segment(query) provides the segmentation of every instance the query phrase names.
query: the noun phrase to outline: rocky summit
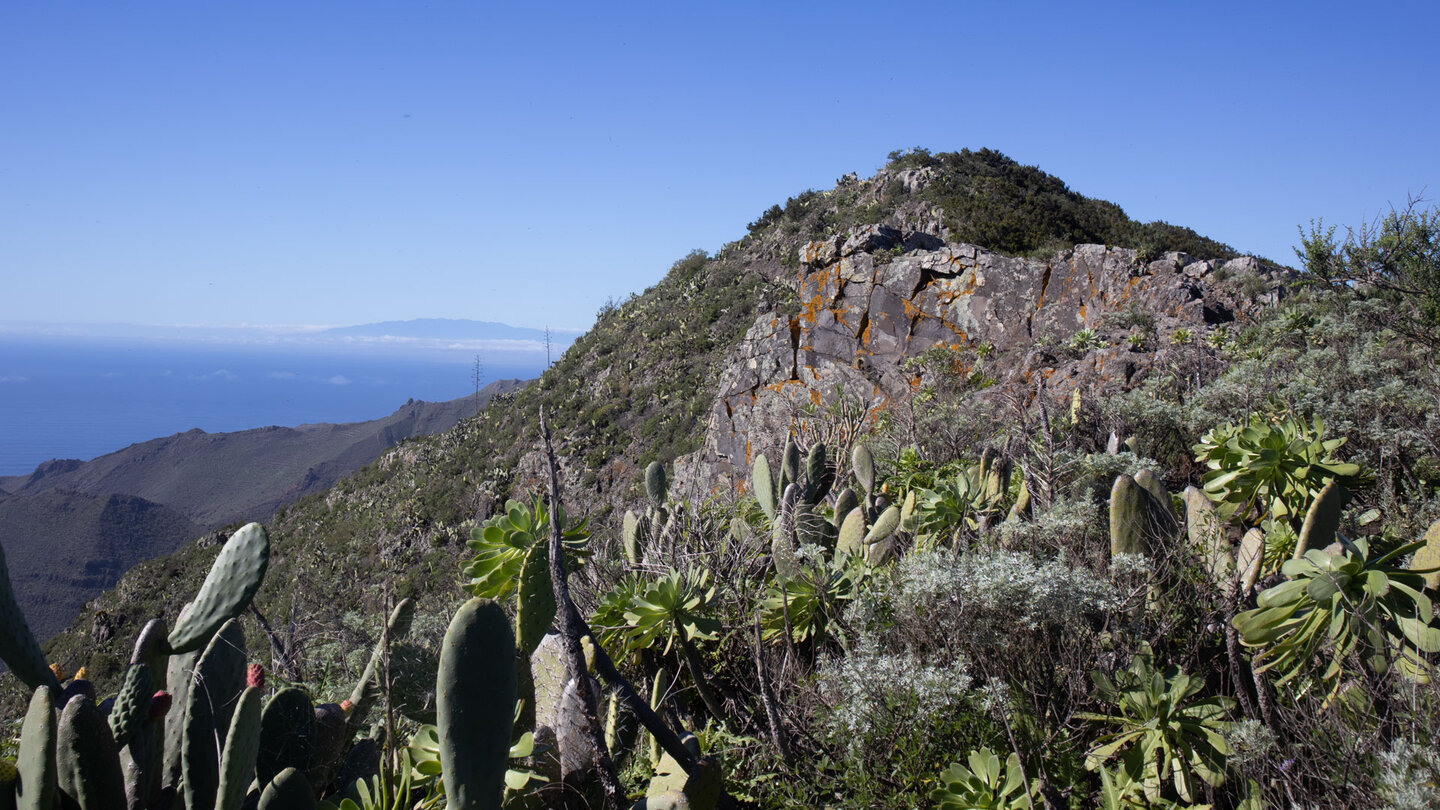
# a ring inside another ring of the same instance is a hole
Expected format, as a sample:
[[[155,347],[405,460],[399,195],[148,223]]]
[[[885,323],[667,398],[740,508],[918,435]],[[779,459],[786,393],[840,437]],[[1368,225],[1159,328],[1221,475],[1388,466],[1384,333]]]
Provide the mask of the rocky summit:
[[[959,350],[988,345],[1004,391],[1069,397],[1076,388],[1092,392],[1122,390],[1142,383],[1170,353],[1106,344],[1069,360],[1045,349],[1088,329],[1114,339],[1113,317],[1133,310],[1152,314],[1161,335],[1184,328],[1196,339],[1278,302],[1294,272],[1246,256],[1225,261],[1198,259],[1173,250],[1146,262],[1132,249],[1083,243],[1045,260],[1006,256],[976,245],[945,243],[944,234],[879,225],[858,227],[799,247],[797,269],[764,262],[755,269],[795,291],[801,305],[795,315],[768,313],[759,317],[726,363],[698,466],[733,482],[743,482],[758,442],[768,447],[781,442],[796,412],[826,403],[840,393],[862,399],[870,411],[885,409],[911,396],[919,385],[920,375],[907,371],[905,362],[936,346]],[[1247,295],[1216,279],[1252,278],[1260,291]]]

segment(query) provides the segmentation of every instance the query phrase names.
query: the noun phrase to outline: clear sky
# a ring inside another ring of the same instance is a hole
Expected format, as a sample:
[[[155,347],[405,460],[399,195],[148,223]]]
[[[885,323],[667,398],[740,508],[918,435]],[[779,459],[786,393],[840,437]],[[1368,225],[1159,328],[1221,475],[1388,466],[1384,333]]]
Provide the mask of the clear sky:
[[[349,324],[428,317],[469,318],[531,326],[586,328],[605,299],[642,291],[692,248],[714,249],[738,237],[767,206],[853,171],[871,175],[895,148],[993,148],[1056,175],[1081,194],[1113,200],[1138,220],[1165,219],[1251,252],[1290,262],[1299,222],[1360,223],[1420,192],[1440,196],[1440,3],[1004,3],[678,2],[635,3],[327,2],[25,2],[0,8],[0,322],[129,322],[149,324]]]

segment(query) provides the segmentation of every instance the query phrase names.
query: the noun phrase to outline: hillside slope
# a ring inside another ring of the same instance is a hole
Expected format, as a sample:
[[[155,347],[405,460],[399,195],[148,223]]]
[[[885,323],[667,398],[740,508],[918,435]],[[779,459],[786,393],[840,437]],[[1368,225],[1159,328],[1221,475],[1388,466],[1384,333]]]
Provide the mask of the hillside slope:
[[[204,530],[176,510],[138,497],[118,494],[98,495],[52,490],[28,496],[0,496],[0,539],[18,600],[36,637],[44,640],[70,624],[83,602],[110,587],[139,561],[174,551],[179,542],[195,537]]]
[[[769,407],[768,430],[777,435],[797,407],[825,405],[838,381],[871,412],[920,385],[921,372],[895,370],[933,346],[961,352],[995,337],[966,326],[971,319],[1017,327],[1014,310],[1045,303],[1046,311],[1004,345],[1010,357],[1026,358],[1033,342],[1048,334],[1052,341],[1124,307],[1181,307],[1164,317],[1198,327],[1207,323],[1206,307],[1228,301],[1229,318],[1244,312],[1237,296],[1274,296],[1284,274],[1246,261],[1259,280],[1240,293],[1236,268],[1219,273],[1235,252],[1184,228],[1131,222],[1117,206],[1074,195],[1054,178],[989,151],[936,156],[899,155],[872,179],[845,178],[829,192],[807,192],[762,214],[745,237],[710,256],[698,252],[677,262],[663,281],[601,314],[597,321],[534,386],[498,400],[446,433],[404,442],[362,471],[280,510],[273,524],[274,562],[256,604],[319,638],[331,638],[358,617],[378,615],[386,594],[419,596],[420,611],[442,615],[459,599],[453,584],[469,527],[508,497],[529,497],[540,490],[535,450],[537,413],[546,410],[562,456],[564,496],[571,511],[590,514],[601,554],[615,543],[612,521],[616,508],[638,499],[640,472],[650,460],[683,461],[675,479],[705,487],[775,438],[758,431],[751,447],[739,444]],[[153,589],[146,579],[198,583],[211,555],[189,547],[179,557],[138,570],[92,606],[122,620],[114,635],[127,639],[156,611],[173,617],[186,586]],[[1109,363],[1115,346],[1069,354],[1051,349],[1025,362],[989,365],[997,390],[1038,373],[1047,377]],[[90,642],[91,626],[79,623],[53,642],[52,655],[74,664],[120,651]],[[963,234],[993,232],[1004,245],[1001,253],[962,243]],[[1129,250],[1072,247],[1074,237],[1092,241],[1135,239]],[[758,395],[772,387],[786,396],[772,409]],[[916,307],[934,314],[932,326],[913,321]],[[1065,248],[1039,259],[1007,254],[1044,252],[1061,243]],[[1112,374],[1106,379],[1117,388],[1138,377]],[[1177,251],[1206,251],[1203,264]],[[789,394],[796,378],[804,383],[804,397]],[[1122,295],[1132,285],[1154,293]]]
[[[0,478],[0,486],[18,497],[56,489],[93,494],[122,493],[169,505],[198,524],[211,527],[271,515],[278,506],[330,486],[342,476],[357,469],[403,439],[445,431],[476,410],[477,400],[472,396],[445,402],[410,401],[386,417],[365,422],[337,424],[321,423],[289,427],[274,426],[226,433],[209,433],[197,429],[136,444],[89,461],[59,460],[44,463],[29,475]],[[505,380],[492,383],[481,392],[480,407],[492,396],[519,388],[521,381]]]
[[[268,520],[280,505],[326,489],[404,439],[448,430],[478,406],[474,396],[441,403],[411,401],[383,419],[347,424],[315,424],[212,434],[197,430],[140,443],[90,461],[58,460],[41,465],[31,475],[3,478],[6,495],[0,498],[0,535],[22,606],[38,637],[44,639],[66,626],[84,603],[115,583],[119,576],[142,560],[172,552],[199,535],[245,520]],[[502,380],[483,389],[478,403],[524,386],[520,380]]]

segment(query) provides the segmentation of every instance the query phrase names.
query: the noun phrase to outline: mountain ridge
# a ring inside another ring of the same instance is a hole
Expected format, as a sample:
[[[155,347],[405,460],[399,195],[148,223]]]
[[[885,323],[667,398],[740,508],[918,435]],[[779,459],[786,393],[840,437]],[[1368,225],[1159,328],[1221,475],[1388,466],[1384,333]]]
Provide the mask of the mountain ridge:
[[[181,544],[231,524],[252,520],[270,520],[278,506],[326,489],[404,439],[446,430],[496,396],[519,390],[523,381],[502,379],[483,388],[479,395],[438,403],[411,400],[385,418],[357,423],[315,423],[291,427],[268,426],[245,431],[210,433],[196,429],[138,443],[89,461],[66,459],[47,461],[29,475],[0,477],[0,535],[20,603],[38,637],[44,639],[69,623],[79,608],[138,562],[176,550]],[[55,536],[66,537],[64,554],[51,553]],[[88,557],[77,557],[74,548],[87,549]]]
[[[389,596],[416,596],[422,614],[443,615],[459,597],[450,586],[471,528],[511,497],[527,499],[543,488],[535,418],[544,407],[561,457],[563,498],[573,514],[589,513],[599,551],[613,550],[619,511],[642,498],[641,472],[649,461],[674,462],[676,487],[694,486],[707,495],[725,492],[700,462],[715,451],[707,429],[716,413],[735,412],[730,379],[765,357],[796,357],[802,338],[814,349],[817,336],[846,337],[835,324],[849,325],[849,342],[867,329],[832,312],[846,296],[815,306],[838,262],[870,263],[871,278],[854,282],[854,290],[885,288],[879,268],[915,273],[910,293],[946,274],[963,292],[982,263],[996,279],[1022,264],[1045,278],[1063,264],[1076,284],[1084,281],[1087,268],[1106,273],[1164,275],[1166,289],[1219,288],[1228,247],[1202,263],[1179,250],[1200,237],[1187,229],[1134,231],[1155,241],[1120,253],[1101,247],[1095,261],[1074,263],[1075,245],[1047,253],[1047,244],[1071,231],[1051,232],[992,207],[948,210],[934,183],[968,161],[943,158],[938,166],[913,166],[897,160],[870,179],[845,178],[829,192],[806,192],[764,213],[741,238],[712,255],[699,251],[679,260],[653,287],[604,311],[535,385],[504,398],[443,434],[407,441],[332,487],[280,508],[271,527],[276,560],[256,603],[262,611],[323,627],[339,627],[351,615],[379,614]],[[120,619],[113,629],[120,638],[132,637],[142,616],[175,614],[182,587],[153,592],[141,583],[199,581],[210,553],[189,545],[177,555],[138,568],[92,607]],[[51,643],[52,656],[104,664],[124,653],[89,641],[91,628],[82,620]],[[1012,234],[1011,247],[1045,256],[1033,258],[969,246],[957,235],[978,224]],[[1045,178],[992,152],[978,158],[998,180],[980,184],[981,192],[1013,175],[1048,194]],[[1056,374],[1079,363],[1094,368],[1103,353],[1083,350],[1074,358],[1051,352],[1015,374]],[[967,265],[947,274],[925,268],[921,256],[968,254]],[[753,444],[726,450],[733,462],[780,449],[758,432]],[[1101,207],[1098,222],[1129,227],[1118,206]],[[811,386],[799,405],[826,407],[825,391]],[[755,388],[788,387],[791,365]],[[905,343],[905,359],[926,351],[919,340]],[[864,318],[878,339],[881,317]],[[912,390],[923,381],[917,370],[904,385]],[[835,262],[822,260],[827,244],[835,249]],[[1087,324],[1086,314],[1069,313],[1069,321]],[[1121,388],[1129,381],[1122,375],[1107,382]]]

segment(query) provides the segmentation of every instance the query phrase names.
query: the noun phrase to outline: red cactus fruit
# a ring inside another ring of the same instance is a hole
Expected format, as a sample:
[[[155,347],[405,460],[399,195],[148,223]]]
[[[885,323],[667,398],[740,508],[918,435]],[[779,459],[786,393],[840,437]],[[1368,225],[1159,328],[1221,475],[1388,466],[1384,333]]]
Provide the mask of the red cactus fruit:
[[[258,664],[251,664],[247,667],[246,684],[249,687],[260,688],[264,686],[264,669],[262,665]]]
[[[151,720],[157,720],[163,717],[171,707],[173,699],[172,695],[165,691],[157,691],[152,698],[148,715]]]

